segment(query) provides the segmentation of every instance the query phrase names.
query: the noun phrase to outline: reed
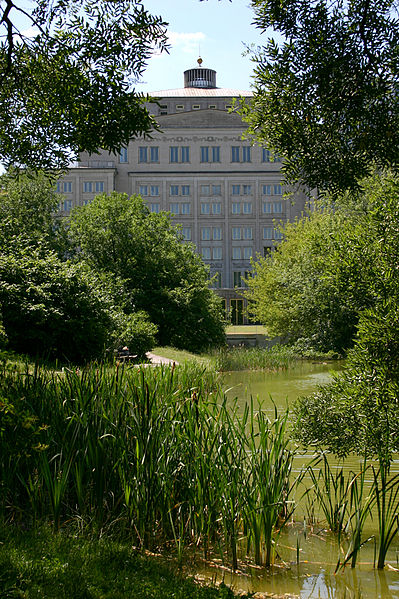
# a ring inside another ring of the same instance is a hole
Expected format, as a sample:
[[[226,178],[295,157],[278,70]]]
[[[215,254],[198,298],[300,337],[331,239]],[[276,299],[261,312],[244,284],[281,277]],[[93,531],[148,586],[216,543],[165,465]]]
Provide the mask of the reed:
[[[261,348],[257,347],[253,348],[223,348],[214,352],[213,357],[215,368],[219,371],[259,370],[277,370],[286,369],[299,360],[298,354],[290,347],[279,344],[269,348]]]

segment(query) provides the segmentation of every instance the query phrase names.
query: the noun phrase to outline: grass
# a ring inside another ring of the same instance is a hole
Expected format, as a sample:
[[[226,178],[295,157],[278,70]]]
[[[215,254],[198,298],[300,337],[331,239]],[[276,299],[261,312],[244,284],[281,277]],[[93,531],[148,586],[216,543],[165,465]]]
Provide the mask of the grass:
[[[140,599],[228,599],[234,596],[228,587],[199,586],[192,578],[185,578],[177,573],[173,564],[152,556],[144,555],[132,548],[129,542],[113,541],[108,538],[91,538],[61,531],[55,536],[49,527],[42,526],[35,531],[24,531],[15,525],[0,529],[0,597],[26,599],[123,599],[129,597]]]
[[[151,352],[164,358],[168,358],[175,361],[180,364],[182,364],[185,362],[193,362],[197,364],[209,367],[212,366],[212,358],[211,354],[195,354],[185,350],[180,350],[169,346],[163,347],[155,347]]]
[[[267,331],[265,327],[261,325],[228,325],[226,328],[226,334],[231,335],[256,334],[267,335]]]

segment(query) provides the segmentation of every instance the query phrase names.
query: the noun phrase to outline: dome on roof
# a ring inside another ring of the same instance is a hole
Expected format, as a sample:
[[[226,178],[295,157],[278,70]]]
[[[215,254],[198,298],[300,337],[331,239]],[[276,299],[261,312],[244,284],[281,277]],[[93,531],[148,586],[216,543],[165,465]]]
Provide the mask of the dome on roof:
[[[202,68],[202,58],[200,57],[197,62],[199,66],[197,68],[189,69],[184,72],[184,88],[190,87],[199,88],[205,89],[216,88],[216,71],[212,69]]]

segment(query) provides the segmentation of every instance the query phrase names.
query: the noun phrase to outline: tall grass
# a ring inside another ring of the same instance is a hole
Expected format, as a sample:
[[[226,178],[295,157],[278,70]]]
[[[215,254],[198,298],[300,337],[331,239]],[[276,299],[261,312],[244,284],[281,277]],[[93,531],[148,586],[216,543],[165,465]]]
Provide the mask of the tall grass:
[[[298,360],[298,355],[292,348],[278,344],[269,348],[261,348],[257,347],[251,348],[223,348],[215,351],[213,356],[215,368],[220,371],[258,370],[262,369],[269,370],[275,370],[286,369]]]

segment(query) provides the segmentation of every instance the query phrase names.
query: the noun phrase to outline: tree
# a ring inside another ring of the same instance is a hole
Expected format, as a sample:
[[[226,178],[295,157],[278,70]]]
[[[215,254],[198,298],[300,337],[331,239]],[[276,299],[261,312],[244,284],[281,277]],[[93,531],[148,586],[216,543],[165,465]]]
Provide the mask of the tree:
[[[132,87],[144,70],[146,62],[155,48],[166,49],[165,24],[160,17],[154,17],[145,10],[141,0],[35,0],[30,11],[22,1],[2,0],[0,4],[0,25],[2,32],[0,47],[0,100],[2,108],[0,119],[0,159],[3,163],[49,169],[63,168],[81,151],[92,153],[101,147],[115,153],[134,136],[150,133],[157,125],[144,106],[146,99],[142,94],[137,94]],[[22,27],[33,28],[33,35],[20,30],[20,19],[24,19]]]
[[[158,339],[162,345],[168,344],[196,351],[211,345],[216,345],[224,341],[224,327],[221,314],[220,300],[209,287],[208,273],[201,259],[195,252],[192,244],[183,243],[180,231],[171,224],[170,215],[166,213],[155,214],[150,212],[139,196],[129,196],[115,192],[108,196],[104,194],[97,196],[90,205],[73,210],[70,221],[70,238],[78,249],[77,258],[86,262],[98,272],[123,281],[124,291],[131,299],[130,311],[147,310],[152,322],[159,326]]]
[[[328,198],[316,203],[313,211],[296,222],[287,224],[284,229],[284,239],[270,256],[257,258],[252,275],[247,282],[246,296],[254,318],[265,325],[270,335],[280,336],[302,348],[325,352],[332,351],[343,353],[352,345],[359,316],[365,308],[374,305],[375,299],[370,281],[374,274],[374,253],[373,242],[376,232],[371,223],[369,214],[370,208],[368,199],[360,200],[348,193],[341,198],[333,200]]]
[[[284,158],[283,169],[289,181],[303,181],[311,188],[338,190],[356,187],[358,181],[371,172],[374,167],[397,167],[399,163],[399,51],[399,23],[396,12],[397,4],[396,0],[356,0],[346,3],[321,0],[252,0],[256,26],[264,31],[270,26],[285,40],[279,44],[274,39],[255,51],[255,86],[253,101],[241,110],[249,125],[249,134]]]

